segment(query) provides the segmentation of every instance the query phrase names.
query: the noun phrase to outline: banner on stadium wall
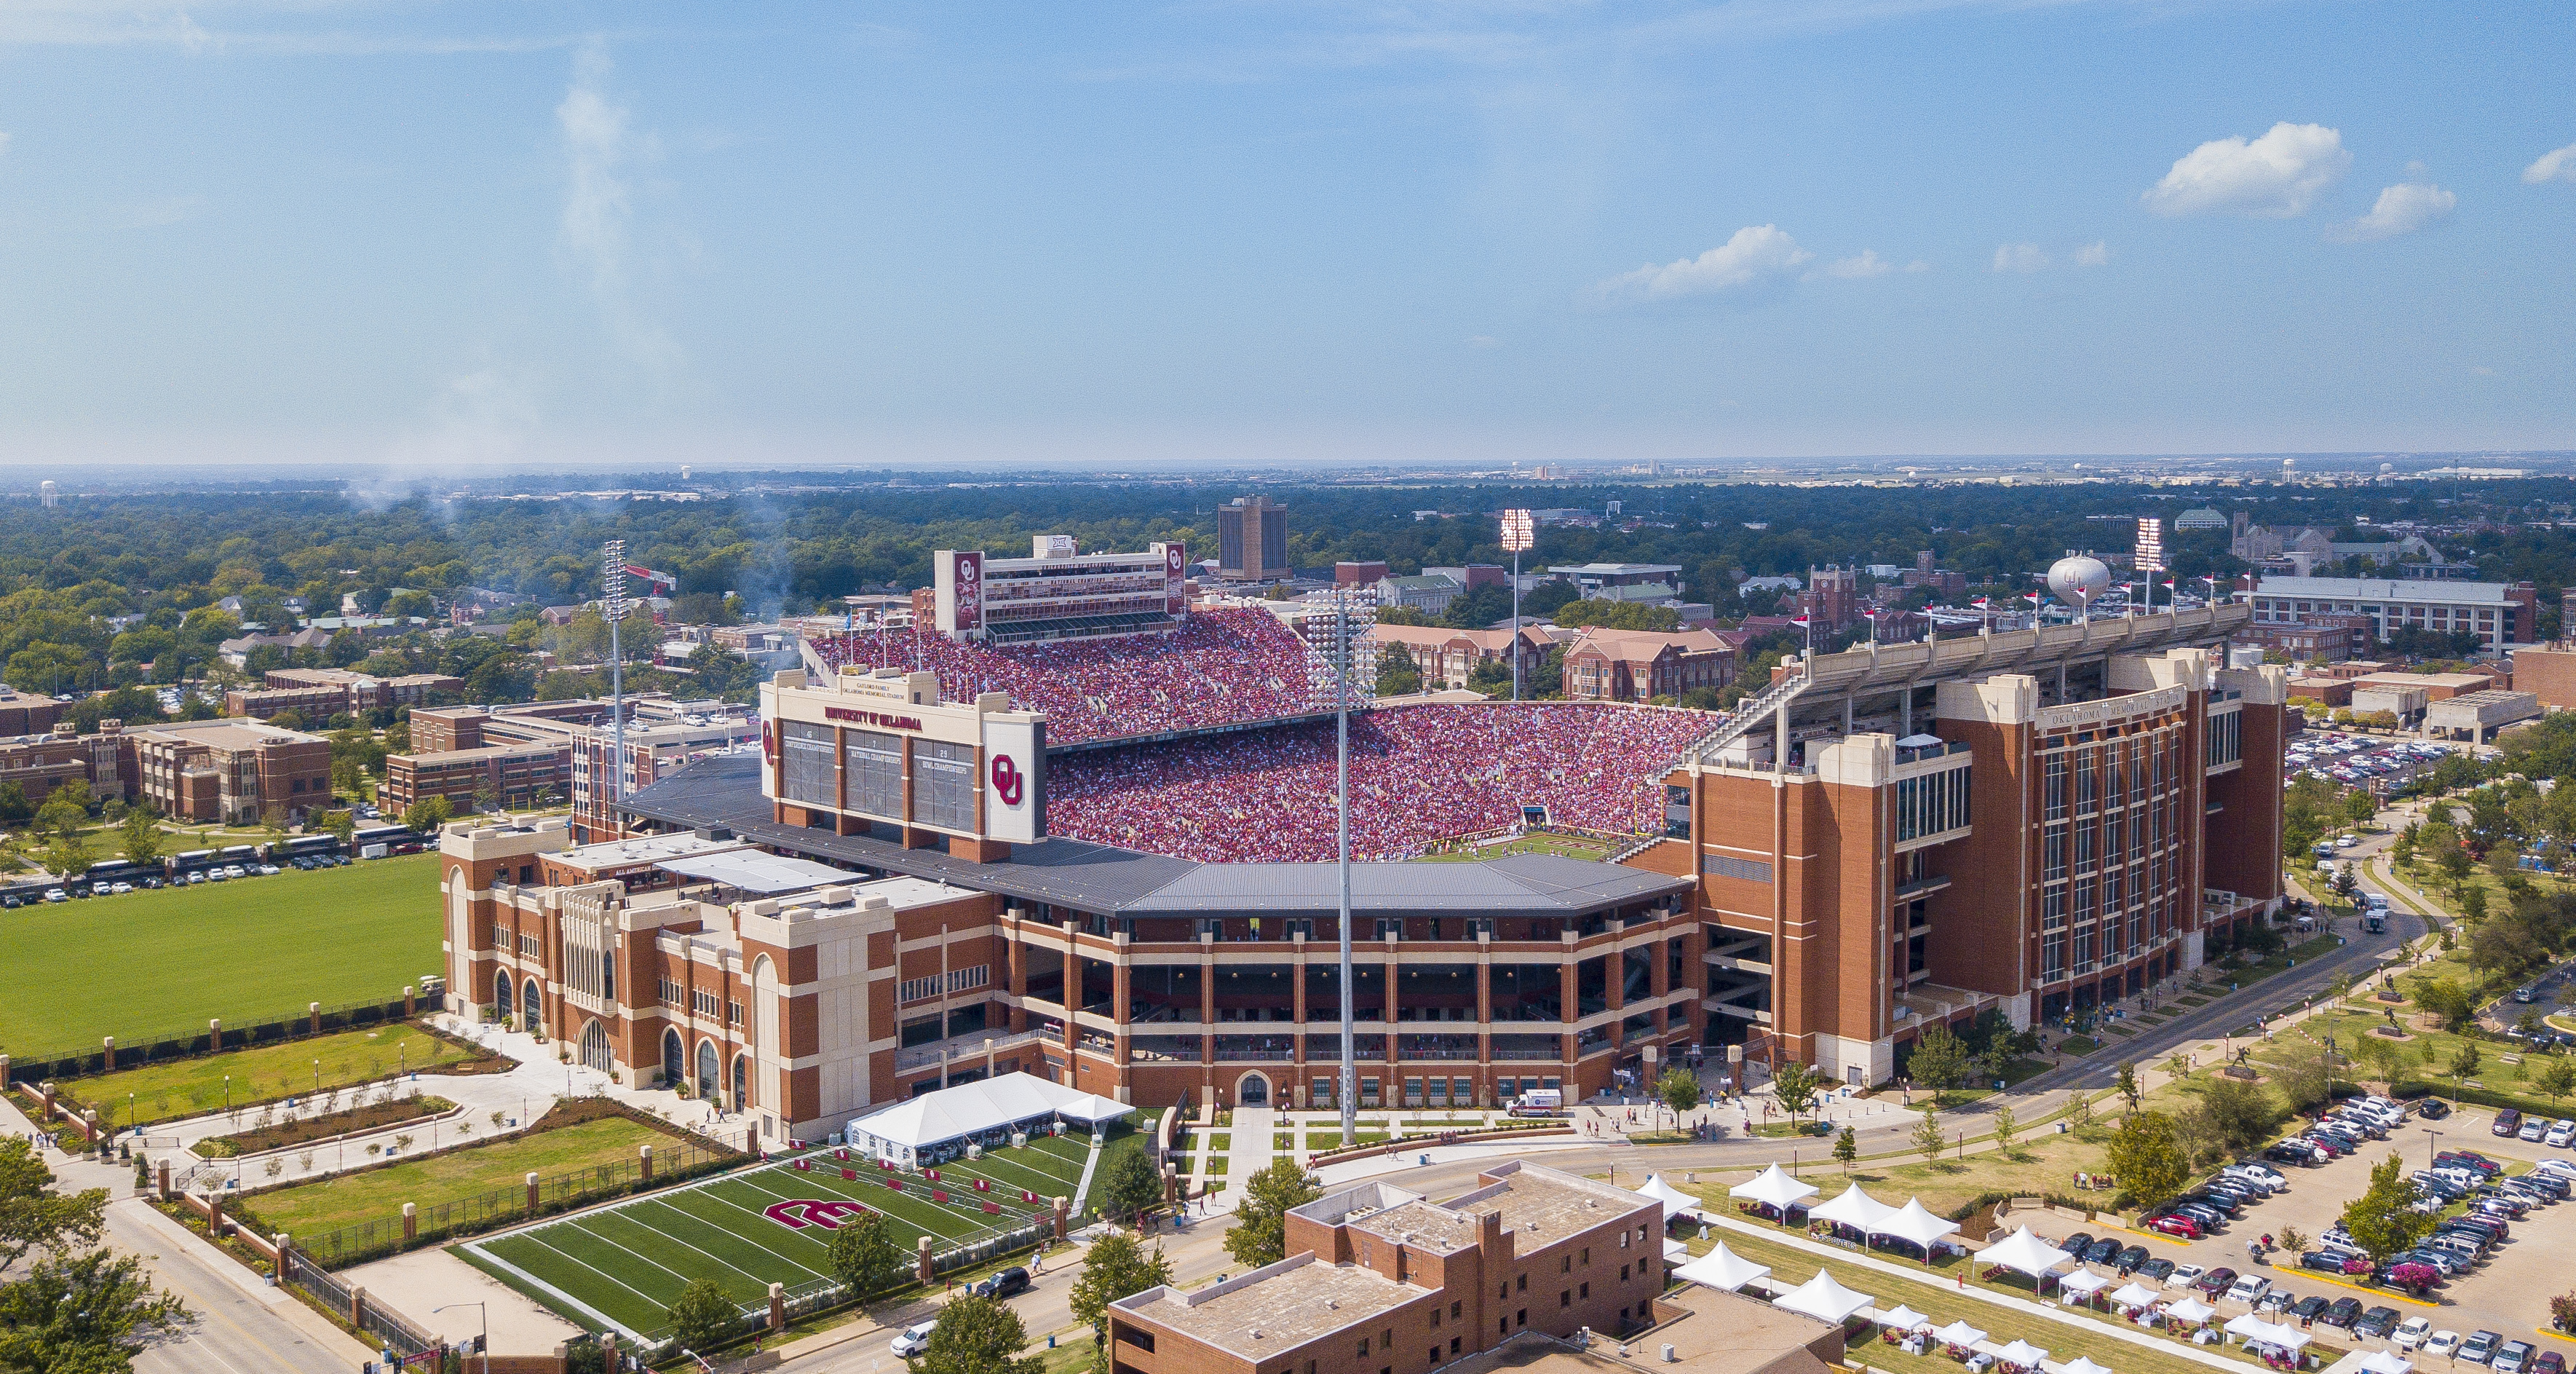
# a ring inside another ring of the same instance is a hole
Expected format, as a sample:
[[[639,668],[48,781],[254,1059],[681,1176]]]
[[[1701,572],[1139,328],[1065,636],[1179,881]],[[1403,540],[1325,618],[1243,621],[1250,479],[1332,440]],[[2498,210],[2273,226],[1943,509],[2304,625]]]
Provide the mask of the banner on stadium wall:
[[[1186,594],[1187,558],[1185,544],[1177,542],[1159,544],[1164,557],[1166,598],[1166,614],[1180,617],[1187,609]]]
[[[1046,834],[1045,807],[1046,761],[1043,718],[1015,721],[989,716],[984,718],[984,759],[982,785],[984,797],[984,832],[989,838],[1008,842],[1035,843]]]
[[[935,553],[934,566],[936,628],[945,633],[964,635],[979,633],[983,627],[984,604],[981,551],[942,551]]]

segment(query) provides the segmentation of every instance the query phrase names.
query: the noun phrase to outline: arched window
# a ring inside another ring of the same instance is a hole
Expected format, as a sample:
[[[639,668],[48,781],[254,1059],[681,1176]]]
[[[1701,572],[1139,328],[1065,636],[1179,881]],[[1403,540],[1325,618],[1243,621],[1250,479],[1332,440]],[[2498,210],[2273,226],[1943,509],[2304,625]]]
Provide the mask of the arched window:
[[[731,1108],[736,1111],[746,1110],[749,1106],[748,1083],[749,1060],[747,1055],[737,1054],[732,1061],[731,1078]]]
[[[698,1048],[696,1093],[703,1099],[713,1100],[720,1087],[720,1064],[718,1051],[713,1040],[702,1040]]]
[[[662,1080],[664,1085],[676,1088],[686,1081],[686,1055],[682,1038],[676,1029],[666,1029],[662,1044]]]
[[[613,1068],[611,1044],[602,1020],[594,1018],[585,1025],[580,1041],[582,1064],[595,1071],[608,1072]]]
[[[496,1017],[506,1024],[513,1014],[514,988],[513,977],[506,969],[496,976],[493,992],[493,1004]]]
[[[539,1027],[542,1016],[542,1001],[540,985],[535,978],[531,977],[524,982],[521,1010],[524,1029],[533,1031]]]

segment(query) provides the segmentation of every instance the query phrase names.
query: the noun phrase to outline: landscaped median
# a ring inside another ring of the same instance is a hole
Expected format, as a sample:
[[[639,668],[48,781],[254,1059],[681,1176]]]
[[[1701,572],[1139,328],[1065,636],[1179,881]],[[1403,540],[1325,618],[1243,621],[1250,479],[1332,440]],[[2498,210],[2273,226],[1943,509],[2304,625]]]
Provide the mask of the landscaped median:
[[[201,1139],[188,1149],[201,1158],[213,1159],[257,1154],[303,1144],[327,1144],[351,1136],[383,1130],[407,1124],[423,1124],[457,1110],[454,1103],[436,1096],[419,1095],[387,1099],[304,1118],[292,1118],[231,1135]]]
[[[56,1101],[96,1110],[101,1124],[119,1130],[227,1111],[273,1118],[269,1104],[324,1096],[322,1111],[339,1109],[338,1094],[414,1072],[451,1075],[506,1072],[514,1065],[510,1059],[421,1022],[397,1022],[154,1062],[54,1084]],[[20,1083],[21,1092],[33,1093],[32,1085]]]

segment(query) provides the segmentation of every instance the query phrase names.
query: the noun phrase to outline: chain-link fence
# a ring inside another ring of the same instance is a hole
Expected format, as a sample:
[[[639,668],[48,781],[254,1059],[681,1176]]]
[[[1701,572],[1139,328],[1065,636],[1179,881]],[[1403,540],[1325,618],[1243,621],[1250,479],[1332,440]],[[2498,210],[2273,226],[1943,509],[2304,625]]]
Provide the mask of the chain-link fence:
[[[281,1043],[354,1028],[402,1020],[406,1014],[406,1001],[398,997],[386,1001],[350,1003],[322,1009],[318,1031],[309,1011],[252,1025],[237,1025],[226,1017],[223,1033],[224,1051]],[[189,1026],[167,1025],[155,1028],[115,1027],[117,1070],[217,1052],[206,1019]],[[6,1075],[12,1083],[65,1082],[109,1071],[104,1045],[77,1053],[65,1053],[74,1047],[58,1043],[37,1045],[33,1051],[13,1045]]]
[[[745,1161],[742,1154],[687,1142],[656,1146],[651,1178],[644,1177],[640,1158],[629,1158],[540,1179],[533,1209],[525,1184],[497,1189],[464,1198],[417,1207],[413,1234],[407,1238],[399,1214],[372,1219],[311,1237],[296,1237],[296,1247],[335,1271],[420,1246],[454,1239],[598,1201],[603,1198],[669,1185]],[[256,1223],[256,1197],[235,1204],[233,1211],[248,1223]]]
[[[443,1342],[372,1298],[359,1305],[357,1326],[381,1349],[388,1349],[404,1361],[443,1350]],[[314,1260],[291,1246],[285,1253],[280,1266],[282,1281],[312,1297],[345,1322],[351,1314],[352,1290]]]

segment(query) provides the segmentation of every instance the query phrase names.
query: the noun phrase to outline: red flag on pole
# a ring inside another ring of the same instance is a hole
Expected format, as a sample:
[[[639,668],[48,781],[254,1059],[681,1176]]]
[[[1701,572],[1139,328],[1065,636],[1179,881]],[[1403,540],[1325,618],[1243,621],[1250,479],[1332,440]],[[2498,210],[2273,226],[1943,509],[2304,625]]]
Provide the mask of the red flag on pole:
[[[856,1176],[855,1170],[849,1169],[842,1169],[841,1176],[846,1180],[855,1180]]]
[[[931,1195],[934,1202],[945,1204],[950,1200],[949,1194],[942,1190],[933,1189]]]
[[[1000,1210],[999,1204],[987,1201],[981,1204],[982,1212],[989,1214],[999,1214]]]

